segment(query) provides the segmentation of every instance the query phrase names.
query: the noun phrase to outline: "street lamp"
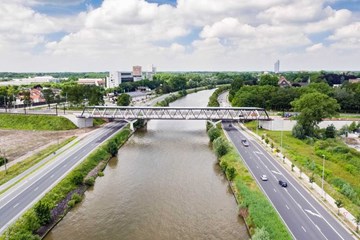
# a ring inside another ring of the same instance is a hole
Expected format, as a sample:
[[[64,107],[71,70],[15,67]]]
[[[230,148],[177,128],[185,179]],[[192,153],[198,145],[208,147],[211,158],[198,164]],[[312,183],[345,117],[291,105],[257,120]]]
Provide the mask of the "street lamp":
[[[281,147],[280,145],[281,149],[281,153],[283,154],[283,134],[284,120],[282,119],[281,134],[281,145],[280,143]]]
[[[325,160],[325,155],[322,155],[323,159],[323,167],[322,171],[323,169],[322,174],[322,188],[323,194],[325,197],[324,184],[324,174]]]

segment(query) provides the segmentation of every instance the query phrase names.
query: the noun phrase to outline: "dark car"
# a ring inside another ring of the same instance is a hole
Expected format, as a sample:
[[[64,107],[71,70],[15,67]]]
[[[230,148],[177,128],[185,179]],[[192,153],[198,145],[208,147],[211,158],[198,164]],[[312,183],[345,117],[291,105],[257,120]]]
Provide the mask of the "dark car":
[[[287,182],[280,180],[279,181],[279,185],[281,185],[283,187],[287,187]]]
[[[244,146],[247,147],[249,146],[249,144],[247,140],[246,139],[242,139],[241,141]]]

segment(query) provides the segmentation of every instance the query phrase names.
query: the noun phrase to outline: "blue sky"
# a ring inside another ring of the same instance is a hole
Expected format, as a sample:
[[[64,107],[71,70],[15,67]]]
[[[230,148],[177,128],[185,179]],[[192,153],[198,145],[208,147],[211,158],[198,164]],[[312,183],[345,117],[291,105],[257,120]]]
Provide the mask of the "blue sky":
[[[196,70],[230,70],[234,71],[257,70],[272,70],[275,60],[280,59],[283,70],[359,70],[358,57],[360,50],[360,0],[258,0],[254,1],[240,0],[182,0],[179,4],[174,0],[2,0],[0,7],[0,71],[85,71],[128,70],[133,65],[147,66],[154,64],[161,70],[177,71]]]

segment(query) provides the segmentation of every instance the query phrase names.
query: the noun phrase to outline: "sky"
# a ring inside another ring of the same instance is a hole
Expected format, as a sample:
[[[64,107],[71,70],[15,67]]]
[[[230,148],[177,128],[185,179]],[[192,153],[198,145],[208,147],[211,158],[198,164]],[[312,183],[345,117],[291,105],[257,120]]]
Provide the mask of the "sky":
[[[0,72],[61,72],[84,71],[88,72],[109,71],[130,71],[133,65],[143,66],[143,70],[150,70],[151,65],[157,66],[158,71],[273,71],[275,61],[280,60],[280,71],[325,70],[360,71],[360,0],[1,0],[0,9]]]

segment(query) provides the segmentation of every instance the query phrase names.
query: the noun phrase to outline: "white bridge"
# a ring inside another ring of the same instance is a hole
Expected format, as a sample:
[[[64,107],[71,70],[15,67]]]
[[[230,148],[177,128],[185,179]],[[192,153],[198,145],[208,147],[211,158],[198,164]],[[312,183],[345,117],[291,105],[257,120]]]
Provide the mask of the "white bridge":
[[[172,120],[206,120],[210,121],[229,120],[245,120],[243,121],[252,120],[271,120],[268,115],[265,109],[261,108],[247,107],[142,107],[106,106],[86,106],[78,117],[83,118],[97,118],[118,119],[131,120],[140,119],[149,120],[153,119]]]

